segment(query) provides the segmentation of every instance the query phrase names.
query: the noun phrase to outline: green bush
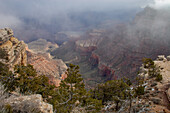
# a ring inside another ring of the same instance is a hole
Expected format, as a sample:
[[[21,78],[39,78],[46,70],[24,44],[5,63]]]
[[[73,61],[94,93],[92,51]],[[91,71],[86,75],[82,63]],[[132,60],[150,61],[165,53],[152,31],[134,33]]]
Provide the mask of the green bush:
[[[144,86],[138,86],[135,91],[136,92],[136,96],[140,95],[144,95]]]
[[[144,66],[144,68],[148,68],[155,65],[154,64],[154,63],[152,59],[148,58],[143,58],[143,61],[142,59]]]
[[[161,81],[163,79],[161,74],[158,74],[156,77],[156,81]]]
[[[129,92],[128,94],[129,85],[131,85],[131,82],[128,80],[124,81],[126,80],[120,79],[122,80],[115,80],[107,81],[106,83],[100,84],[93,90],[91,90],[91,97],[95,99],[102,100],[102,103],[103,105],[109,101],[115,101],[113,102],[117,105],[115,107],[116,111],[118,111],[121,105],[124,101],[125,100],[129,97],[128,96]]]
[[[7,104],[5,107],[6,112],[9,113],[13,113],[13,111],[11,105]]]
[[[156,77],[156,81],[161,81],[162,79],[162,75],[160,73],[160,67],[157,67],[152,60],[153,59],[145,58],[143,60],[144,68],[148,68],[148,73],[149,77]]]

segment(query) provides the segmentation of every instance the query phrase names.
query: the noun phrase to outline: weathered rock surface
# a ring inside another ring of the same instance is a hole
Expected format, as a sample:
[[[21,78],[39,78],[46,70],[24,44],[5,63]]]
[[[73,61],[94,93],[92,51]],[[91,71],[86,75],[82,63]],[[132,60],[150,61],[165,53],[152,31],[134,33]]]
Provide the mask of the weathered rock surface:
[[[82,47],[86,48],[87,47],[96,47],[99,41],[98,39],[92,38],[93,39],[81,40],[76,41],[76,45]]]
[[[170,61],[169,61],[166,59],[168,58],[163,55],[159,55],[157,59],[157,60],[154,61],[156,67],[159,67],[160,73],[162,75],[162,79],[161,82],[157,82],[154,78],[148,76],[148,69],[145,69],[145,71],[140,71],[142,72],[139,75],[145,78],[145,85],[142,86],[145,86],[145,93],[142,97],[141,99],[146,102],[151,101],[152,101],[152,104],[150,104],[151,108],[150,108],[152,112],[164,110],[165,111],[170,112],[170,105],[169,107],[170,101],[170,69]],[[142,66],[142,70],[144,69],[144,66]],[[142,73],[144,74],[141,74]]]
[[[13,36],[13,32],[12,29],[8,28],[3,28],[5,29],[0,29],[0,44],[2,44],[7,41],[9,40],[9,38]]]
[[[170,61],[170,56],[167,56],[167,60]]]
[[[39,75],[44,75],[48,77],[50,81],[50,83],[55,84],[57,86],[59,86],[61,79],[62,81],[65,77],[66,78],[65,72],[67,68],[66,64],[60,59],[53,59],[49,52],[59,47],[57,46],[59,45],[51,43],[44,39],[38,39],[38,40],[28,43],[27,53],[28,55],[28,63],[32,65],[33,65],[34,69],[36,69],[36,70]]]
[[[132,97],[131,110],[129,108],[129,100],[125,101],[124,105],[123,103],[119,111],[121,113],[125,113],[130,111],[131,112],[150,113],[170,113],[170,107],[169,92],[168,94],[170,87],[170,83],[167,79],[166,71],[168,74],[169,70],[168,71],[169,67],[167,64],[170,64],[170,63],[166,58],[164,55],[159,55],[156,61],[154,61],[155,63],[155,67],[159,67],[160,65],[160,72],[163,78],[162,80],[158,82],[156,79],[156,77],[152,77],[144,76],[142,76],[146,74],[148,75],[148,67],[146,67],[147,69],[144,69],[144,65],[143,64],[141,68],[142,70],[141,72],[140,70],[139,77],[143,77],[144,83],[140,85],[144,87],[144,94],[142,95],[138,95],[137,97],[133,98]],[[115,104],[113,103],[110,104],[108,101],[107,104],[109,106],[106,106],[104,111],[106,112],[113,112],[113,108],[112,110],[110,106]],[[130,87],[133,89],[137,89],[135,88],[138,87],[138,85],[134,85]],[[159,70],[159,68],[155,68],[155,72],[157,70]],[[165,69],[162,69],[163,68]],[[142,73],[144,74],[141,74]]]
[[[41,113],[53,113],[53,106],[50,104],[44,102],[42,96],[38,94],[34,94],[36,95],[32,95],[24,96],[14,97],[12,96],[5,100],[4,101],[4,106],[6,105],[10,105],[13,111],[13,113],[36,113],[40,112]]]
[[[60,81],[64,79],[65,78],[66,78],[65,72],[67,69],[67,67],[63,61],[59,59],[55,59],[55,60],[50,58],[50,54],[44,53],[33,53],[28,50],[27,52],[28,56],[28,63],[32,65],[39,75],[44,75],[48,77],[50,81],[51,82],[55,84],[57,86],[59,86]]]
[[[27,58],[26,51],[25,47],[26,49],[26,44],[22,41],[18,41],[18,39],[13,36],[13,32],[12,29],[8,28],[3,28],[5,29],[0,29],[0,62],[1,62],[6,65],[12,70],[13,67],[18,64],[27,65]]]
[[[154,62],[157,66],[161,68],[161,70],[160,71],[163,76],[163,81],[161,82],[166,83],[170,83],[170,61],[167,60],[168,57],[163,56],[164,60],[160,59],[162,60],[158,59],[155,61]]]
[[[38,39],[38,40],[30,42],[29,44],[28,42],[28,48],[32,50],[33,52],[38,53],[45,53],[49,51],[51,51],[59,47],[58,46],[57,44],[51,44],[53,43],[46,41],[48,40],[42,39]]]

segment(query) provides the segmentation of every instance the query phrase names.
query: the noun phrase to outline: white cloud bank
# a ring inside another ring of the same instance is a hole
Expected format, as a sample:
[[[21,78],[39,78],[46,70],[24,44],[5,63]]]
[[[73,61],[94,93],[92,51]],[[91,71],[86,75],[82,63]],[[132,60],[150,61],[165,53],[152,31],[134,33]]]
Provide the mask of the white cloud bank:
[[[154,4],[151,4],[150,6],[157,9],[168,8],[170,8],[170,0],[154,0]]]

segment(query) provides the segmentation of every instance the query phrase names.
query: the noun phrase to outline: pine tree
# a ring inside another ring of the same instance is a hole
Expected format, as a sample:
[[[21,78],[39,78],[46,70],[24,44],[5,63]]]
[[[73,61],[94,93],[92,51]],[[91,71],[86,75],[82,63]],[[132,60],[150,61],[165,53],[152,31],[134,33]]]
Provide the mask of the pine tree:
[[[67,78],[62,81],[61,80],[60,86],[56,89],[57,93],[54,97],[53,95],[53,99],[55,98],[56,101],[53,101],[54,108],[55,108],[57,113],[64,113],[71,112],[75,107],[79,107],[79,108],[83,107],[88,112],[95,113],[101,109],[102,105],[102,104],[101,100],[99,100],[91,98],[91,97],[90,93],[87,92],[85,88],[85,83],[84,85],[83,79],[79,73],[79,66],[77,66],[72,64],[71,63],[69,67],[66,72]]]
[[[57,110],[61,112],[65,112],[70,111],[76,106],[76,102],[78,103],[82,103],[83,101],[84,99],[85,101],[86,95],[85,97],[86,93],[85,86],[83,82],[83,78],[82,78],[80,73],[79,75],[79,66],[76,66],[72,64],[70,64],[70,65],[66,72],[67,78],[62,81],[61,82],[59,87],[57,91],[58,91],[58,96],[57,94],[58,98],[57,96],[58,105]],[[67,110],[68,111],[63,111],[64,109]],[[63,109],[61,109],[62,107]]]
[[[96,96],[92,95],[93,98],[99,99],[97,100],[102,100],[102,104],[104,104],[108,102],[109,101],[114,101],[116,105],[115,110],[116,108],[116,112],[120,107],[120,105],[128,96],[128,90],[129,86],[128,83],[127,83],[123,80],[110,80],[112,81],[107,81],[107,82],[103,84],[99,84],[97,88],[93,91],[93,94],[94,94],[95,91],[95,95]]]

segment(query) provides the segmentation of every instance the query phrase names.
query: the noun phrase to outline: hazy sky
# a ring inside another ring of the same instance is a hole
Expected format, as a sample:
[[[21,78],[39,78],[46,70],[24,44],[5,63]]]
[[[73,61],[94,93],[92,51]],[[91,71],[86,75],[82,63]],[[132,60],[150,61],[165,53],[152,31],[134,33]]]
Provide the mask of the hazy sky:
[[[3,27],[9,26],[8,27],[21,25],[22,23],[23,22],[19,19],[23,17],[26,18],[28,18],[26,17],[39,19],[42,21],[48,21],[48,19],[55,17],[53,16],[57,16],[60,14],[66,14],[70,12],[74,12],[91,11],[95,11],[120,10],[136,9],[149,4],[154,1],[155,1],[157,8],[160,4],[163,5],[170,3],[165,1],[170,1],[170,0],[162,0],[165,2],[163,3],[159,0],[0,0],[0,25],[1,29]]]

